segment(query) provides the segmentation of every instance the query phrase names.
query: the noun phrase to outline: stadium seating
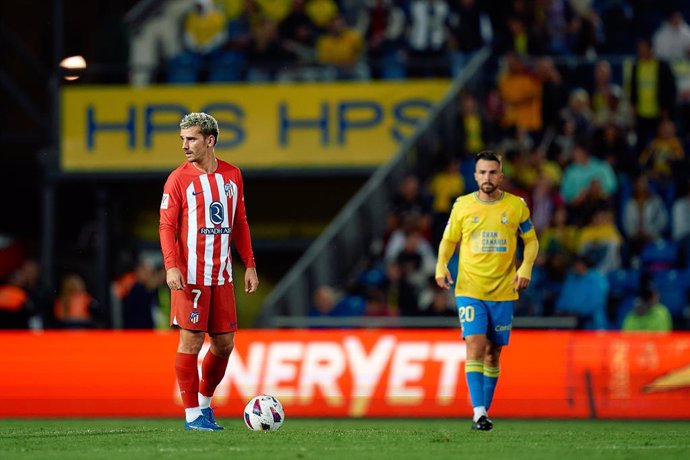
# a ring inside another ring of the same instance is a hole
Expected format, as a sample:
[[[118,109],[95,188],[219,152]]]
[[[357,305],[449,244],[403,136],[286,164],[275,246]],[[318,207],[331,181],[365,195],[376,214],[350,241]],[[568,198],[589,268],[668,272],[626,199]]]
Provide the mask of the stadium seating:
[[[677,260],[678,250],[677,243],[672,240],[659,240],[647,244],[643,249],[641,255],[641,261],[647,271],[654,272],[667,270],[673,267]]]
[[[685,311],[688,306],[687,292],[688,288],[687,280],[684,279],[684,272],[674,269],[657,271],[653,276],[652,280],[660,296],[660,302],[666,306],[674,319],[680,318],[685,315]]]
[[[167,71],[167,82],[174,84],[194,84],[197,82],[199,72],[202,66],[202,58],[197,54],[189,52],[183,52],[169,60]]]
[[[609,287],[611,296],[620,299],[624,298],[628,296],[637,294],[639,288],[641,277],[641,270],[632,268],[630,269],[624,269],[622,268],[611,271],[608,275]]]
[[[464,181],[466,189],[466,193],[472,192],[478,189],[476,182],[474,178],[474,174],[475,166],[473,157],[469,157],[463,159],[460,166],[460,171]]]
[[[636,296],[627,296],[622,299],[618,305],[615,316],[614,321],[612,325],[612,330],[620,330],[622,326],[624,320],[628,313],[634,308],[635,304]]]
[[[225,52],[219,54],[212,60],[209,72],[208,81],[213,83],[232,82],[238,82],[243,80],[243,71],[246,59],[243,54],[234,52]]]

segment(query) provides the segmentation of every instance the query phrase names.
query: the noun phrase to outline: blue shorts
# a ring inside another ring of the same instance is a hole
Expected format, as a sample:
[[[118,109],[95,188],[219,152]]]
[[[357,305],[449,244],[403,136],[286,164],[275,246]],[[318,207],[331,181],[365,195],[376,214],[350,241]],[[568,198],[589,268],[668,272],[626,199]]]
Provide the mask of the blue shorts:
[[[462,296],[456,296],[456,303],[462,330],[463,339],[469,335],[475,335],[484,334],[494,343],[500,345],[507,345],[509,341],[512,326],[513,312],[515,301],[488,301]]]

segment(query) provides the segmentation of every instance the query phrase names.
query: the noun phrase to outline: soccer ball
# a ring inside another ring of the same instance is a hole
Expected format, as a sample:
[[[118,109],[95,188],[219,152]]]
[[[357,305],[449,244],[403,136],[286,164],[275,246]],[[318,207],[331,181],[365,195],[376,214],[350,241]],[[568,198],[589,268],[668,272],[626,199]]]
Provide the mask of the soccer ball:
[[[282,426],[285,417],[283,408],[280,402],[273,396],[263,394],[254,397],[246,405],[244,411],[244,421],[248,428],[255,431],[273,431],[277,430]]]

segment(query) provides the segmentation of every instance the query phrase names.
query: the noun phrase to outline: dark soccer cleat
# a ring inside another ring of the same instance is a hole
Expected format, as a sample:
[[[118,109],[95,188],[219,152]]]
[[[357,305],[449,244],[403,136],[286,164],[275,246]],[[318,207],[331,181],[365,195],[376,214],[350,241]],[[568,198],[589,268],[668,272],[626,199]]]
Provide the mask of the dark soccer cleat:
[[[472,430],[484,431],[488,431],[492,430],[493,426],[493,422],[486,416],[482,415],[477,421],[472,423]]]
[[[221,426],[217,424],[212,408],[208,407],[210,408],[207,408],[201,409],[202,414],[211,425],[214,425],[216,430],[224,430],[224,427]]]

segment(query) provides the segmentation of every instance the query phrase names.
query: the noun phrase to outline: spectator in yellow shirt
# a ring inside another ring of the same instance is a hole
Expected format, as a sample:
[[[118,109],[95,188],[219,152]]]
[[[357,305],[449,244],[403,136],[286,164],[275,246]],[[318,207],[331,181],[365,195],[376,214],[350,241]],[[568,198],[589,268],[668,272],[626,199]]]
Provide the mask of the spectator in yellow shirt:
[[[256,0],[259,5],[261,10],[265,13],[266,17],[274,21],[279,22],[283,20],[288,14],[290,10],[291,5],[291,1],[287,0]]]
[[[307,14],[316,26],[323,29],[329,28],[334,18],[339,15],[338,5],[332,0],[309,0],[306,7]]]
[[[475,96],[468,93],[462,96],[459,117],[458,129],[457,133],[459,137],[458,141],[458,145],[462,146],[462,152],[466,154],[472,154],[484,150],[486,146],[486,139],[490,136],[488,122],[485,115],[481,111],[480,106]]]
[[[319,38],[316,44],[317,63],[328,66],[333,66],[336,70],[336,78],[341,79],[351,79],[361,76],[361,69],[358,68],[363,51],[363,40],[360,34],[356,30],[349,28],[341,16],[336,16],[332,21],[329,27],[328,32]]]
[[[433,198],[432,203],[432,246],[437,247],[440,242],[445,226],[450,215],[450,211],[456,198],[464,193],[465,189],[464,179],[460,173],[460,164],[457,158],[453,157],[448,160],[442,169],[433,176],[429,185],[429,190]]]
[[[656,137],[648,144],[641,154],[639,160],[640,165],[649,170],[653,179],[658,180],[662,180],[670,178],[675,165],[684,159],[685,153],[682,145],[676,133],[675,126],[673,122],[669,120],[665,120],[659,123]]]
[[[221,10],[217,8],[212,0],[196,0],[194,9],[187,14],[184,21],[184,42],[187,49],[201,55],[206,55],[222,47],[227,39],[227,31],[226,29],[227,21],[226,17]]]
[[[543,125],[541,116],[542,96],[542,86],[539,80],[529,72],[521,58],[512,51],[505,55],[507,70],[499,77],[498,88],[504,107],[503,116],[501,122],[502,126],[507,129],[517,129],[518,133],[540,131]]]
[[[674,122],[668,120],[662,120],[659,124],[656,137],[650,142],[640,155],[639,161],[641,166],[650,172],[650,181],[664,201],[669,207],[675,197],[677,184],[681,184],[686,178],[685,153],[681,142],[676,133]]]
[[[516,178],[521,184],[530,189],[534,188],[537,184],[540,178],[544,176],[550,180],[551,184],[560,184],[562,176],[562,171],[558,163],[547,158],[545,149],[538,146],[531,150],[531,151],[516,169]]]
[[[614,222],[613,212],[603,204],[592,216],[589,223],[581,229],[578,239],[578,254],[585,254],[592,258],[596,269],[601,273],[605,274],[615,269],[620,268],[620,250],[622,245],[623,239]]]

